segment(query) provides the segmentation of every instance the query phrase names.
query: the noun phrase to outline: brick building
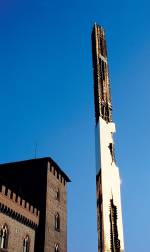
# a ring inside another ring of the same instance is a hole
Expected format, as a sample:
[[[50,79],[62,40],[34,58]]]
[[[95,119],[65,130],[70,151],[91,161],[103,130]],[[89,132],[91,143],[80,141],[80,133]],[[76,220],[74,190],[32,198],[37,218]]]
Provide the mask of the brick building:
[[[67,182],[71,182],[69,178],[51,158],[48,157],[4,164],[0,164],[0,182],[1,186],[0,195],[0,251],[7,252],[63,252],[67,252]]]
[[[27,202],[7,188],[3,185],[1,185],[0,190],[0,222],[1,226],[0,233],[0,251],[20,252],[21,251],[25,252],[29,251],[29,247],[31,252],[34,252],[35,233],[39,223],[39,211]]]

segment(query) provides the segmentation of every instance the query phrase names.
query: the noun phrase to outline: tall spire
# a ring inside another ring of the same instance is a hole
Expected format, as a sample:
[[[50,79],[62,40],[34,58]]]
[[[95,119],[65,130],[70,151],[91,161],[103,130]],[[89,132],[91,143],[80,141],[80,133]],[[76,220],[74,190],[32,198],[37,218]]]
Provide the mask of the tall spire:
[[[107,51],[105,35],[104,31],[102,27],[96,24],[95,24],[93,29],[92,36],[92,44],[93,58],[94,78],[94,86],[95,106],[95,112],[96,122],[98,121],[98,117],[101,116],[104,120],[108,122],[112,121],[112,116],[111,97],[110,93],[109,76],[108,70],[107,55]]]
[[[97,201],[97,219],[98,241],[98,252],[123,252],[124,250],[123,230],[122,219],[121,199],[120,190],[120,181],[119,170],[116,165],[114,144],[113,135],[115,132],[115,125],[112,121],[112,109],[110,89],[108,68],[107,55],[107,50],[104,29],[100,26],[95,23],[92,33],[92,43],[93,61],[94,83],[94,90],[95,112],[96,123],[95,128],[96,152],[96,179]]]

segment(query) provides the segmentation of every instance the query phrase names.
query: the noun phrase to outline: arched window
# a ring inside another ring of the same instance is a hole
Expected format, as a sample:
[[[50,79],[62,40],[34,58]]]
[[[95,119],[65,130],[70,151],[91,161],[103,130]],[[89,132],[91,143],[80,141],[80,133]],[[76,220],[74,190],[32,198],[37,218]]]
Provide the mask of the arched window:
[[[57,244],[55,244],[55,248],[54,252],[59,252],[59,245]]]
[[[0,248],[2,248],[7,249],[8,237],[8,229],[6,224],[2,226],[0,232]]]
[[[27,234],[23,241],[23,252],[29,252],[29,248],[30,242],[29,237]]]
[[[57,188],[56,193],[56,198],[59,202],[60,198],[60,192],[59,188]]]
[[[55,230],[60,231],[60,217],[58,212],[55,216]]]

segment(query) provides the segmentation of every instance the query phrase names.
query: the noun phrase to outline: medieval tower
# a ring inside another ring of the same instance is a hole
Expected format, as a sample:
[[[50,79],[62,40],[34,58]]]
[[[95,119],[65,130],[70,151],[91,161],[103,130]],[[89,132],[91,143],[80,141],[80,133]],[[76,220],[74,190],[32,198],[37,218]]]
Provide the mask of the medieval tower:
[[[96,177],[97,199],[97,216],[98,238],[98,252],[123,252],[124,250],[123,232],[122,217],[121,200],[120,191],[120,181],[119,170],[116,165],[113,135],[115,132],[115,125],[112,119],[112,106],[110,90],[109,79],[107,56],[107,52],[105,36],[104,30],[99,25],[95,24],[93,29],[92,36],[92,48],[93,60],[94,82],[95,115],[96,124],[95,125],[96,151]]]

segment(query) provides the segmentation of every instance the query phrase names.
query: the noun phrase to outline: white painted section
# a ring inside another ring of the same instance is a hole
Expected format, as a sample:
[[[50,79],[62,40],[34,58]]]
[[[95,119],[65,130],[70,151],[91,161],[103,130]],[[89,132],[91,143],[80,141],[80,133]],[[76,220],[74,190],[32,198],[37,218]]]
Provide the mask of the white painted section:
[[[110,221],[109,217],[110,211],[110,199],[114,198],[113,199],[114,204],[117,208],[118,217],[117,221],[118,229],[118,237],[120,241],[121,249],[121,251],[124,251],[123,233],[122,214],[121,204],[120,189],[120,181],[119,170],[114,161],[112,163],[112,158],[109,147],[108,147],[110,143],[113,143],[113,133],[115,133],[115,124],[111,122],[112,123],[108,123],[100,117],[99,116],[99,121],[96,127],[96,161],[97,169],[101,167],[102,192],[103,202],[102,200],[103,215],[103,219],[104,227],[103,225],[104,235],[105,252],[110,252]]]
[[[101,157],[100,153],[101,155],[100,148],[100,134],[99,123],[98,123],[95,129],[95,147],[96,161],[96,175],[98,174],[100,169],[101,169]]]

